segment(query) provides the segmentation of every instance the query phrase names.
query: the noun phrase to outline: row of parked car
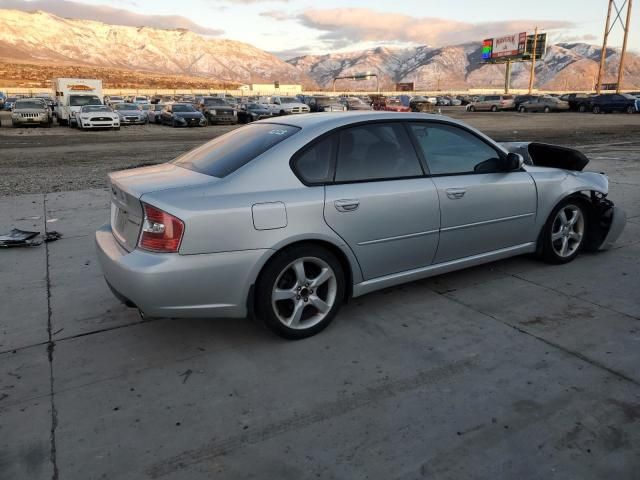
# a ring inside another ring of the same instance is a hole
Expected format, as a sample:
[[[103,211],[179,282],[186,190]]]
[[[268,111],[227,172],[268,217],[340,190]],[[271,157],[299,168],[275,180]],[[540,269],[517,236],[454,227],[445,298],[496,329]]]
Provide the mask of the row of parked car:
[[[471,112],[478,111],[490,111],[495,112],[499,111],[540,112],[546,113],[568,111],[602,113],[620,112],[633,113],[640,113],[640,92],[616,94],[610,93],[600,95],[575,93],[560,95],[492,95],[480,96],[467,105],[466,109]]]

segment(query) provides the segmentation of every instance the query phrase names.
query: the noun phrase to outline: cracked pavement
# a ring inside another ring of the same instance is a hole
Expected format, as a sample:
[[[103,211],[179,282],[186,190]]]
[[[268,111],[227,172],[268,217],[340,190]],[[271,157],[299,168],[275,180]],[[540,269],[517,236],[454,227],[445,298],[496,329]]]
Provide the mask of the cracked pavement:
[[[101,479],[310,478],[459,479],[463,478],[638,479],[640,460],[640,140],[581,145],[591,162],[587,169],[607,172],[611,181],[611,198],[626,210],[629,223],[614,250],[581,256],[569,265],[549,266],[529,257],[519,257],[392,288],[352,300],[326,332],[305,341],[287,343],[250,320],[141,320],[137,313],[119,304],[103,281],[94,251],[93,231],[108,219],[108,194],[102,189],[0,197],[0,226],[62,232],[63,239],[37,247],[0,251],[0,479]]]

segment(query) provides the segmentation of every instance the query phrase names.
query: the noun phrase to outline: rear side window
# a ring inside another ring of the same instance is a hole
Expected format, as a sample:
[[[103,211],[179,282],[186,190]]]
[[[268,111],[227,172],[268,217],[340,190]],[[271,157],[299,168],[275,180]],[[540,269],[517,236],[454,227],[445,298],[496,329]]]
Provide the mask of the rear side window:
[[[338,147],[335,178],[335,182],[345,182],[383,180],[412,177],[423,175],[423,171],[412,144],[403,125],[399,123],[384,124],[380,123],[354,127],[341,130],[338,134]]]
[[[332,181],[331,175],[332,175],[331,169],[332,159],[334,155],[334,136],[331,135],[307,148],[297,155],[293,163],[294,170],[304,183],[309,184],[313,184],[326,183]]]
[[[458,127],[448,125],[411,123],[410,127],[423,153],[430,171],[431,175],[447,175],[469,173],[487,173],[498,171],[499,161],[499,155],[497,151],[472,134]]]
[[[254,124],[242,127],[219,137],[177,158],[173,163],[185,168],[208,175],[221,178],[229,175],[255,158],[300,130],[298,127],[276,124],[266,124]]]
[[[487,96],[483,98],[485,99],[483,100],[488,101],[495,101],[500,99],[500,97],[496,96]]]

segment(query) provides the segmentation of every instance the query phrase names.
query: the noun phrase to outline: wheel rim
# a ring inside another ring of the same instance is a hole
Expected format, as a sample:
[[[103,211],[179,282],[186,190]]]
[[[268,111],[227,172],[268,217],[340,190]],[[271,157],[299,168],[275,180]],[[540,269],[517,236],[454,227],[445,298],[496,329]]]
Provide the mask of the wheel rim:
[[[585,225],[583,213],[580,208],[575,205],[570,204],[561,208],[557,214],[552,225],[551,238],[551,242],[554,252],[559,256],[563,258],[569,257],[575,253],[581,245],[584,234]]]
[[[285,267],[278,276],[272,290],[272,308],[277,318],[284,326],[294,329],[305,329],[313,327],[325,319],[335,302],[337,291],[337,281],[335,273],[328,263],[318,257],[304,257],[295,260]]]

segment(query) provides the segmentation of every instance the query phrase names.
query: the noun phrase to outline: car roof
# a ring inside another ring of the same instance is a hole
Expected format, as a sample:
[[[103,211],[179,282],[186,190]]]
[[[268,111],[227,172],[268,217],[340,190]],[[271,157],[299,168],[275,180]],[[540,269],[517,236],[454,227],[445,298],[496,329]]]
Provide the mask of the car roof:
[[[277,123],[284,124],[301,128],[318,127],[332,128],[361,122],[387,120],[436,120],[454,124],[464,125],[463,123],[449,117],[437,114],[415,113],[400,113],[373,111],[347,111],[349,112],[325,113],[318,114],[316,113],[289,115],[282,117],[277,117],[270,119],[260,120],[260,122],[269,123]]]

